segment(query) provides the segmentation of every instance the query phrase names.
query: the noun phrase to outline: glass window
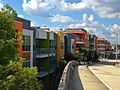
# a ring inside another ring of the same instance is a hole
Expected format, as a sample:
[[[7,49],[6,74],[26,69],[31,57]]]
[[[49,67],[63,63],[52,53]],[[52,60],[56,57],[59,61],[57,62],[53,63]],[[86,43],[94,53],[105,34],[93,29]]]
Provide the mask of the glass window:
[[[26,61],[24,62],[23,63],[23,67],[30,67],[30,61]]]
[[[30,36],[27,36],[23,35],[23,51],[30,51],[30,42],[31,44],[30,40]]]

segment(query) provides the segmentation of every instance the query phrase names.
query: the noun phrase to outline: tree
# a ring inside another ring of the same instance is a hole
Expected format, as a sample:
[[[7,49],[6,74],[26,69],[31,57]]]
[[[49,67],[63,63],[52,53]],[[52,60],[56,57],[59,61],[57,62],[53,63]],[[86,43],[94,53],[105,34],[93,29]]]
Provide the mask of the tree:
[[[37,68],[22,67],[23,61],[24,60],[19,60],[19,62],[14,62],[12,61],[5,67],[1,65],[0,66],[0,73],[1,71],[0,78],[0,90],[23,90],[21,89],[28,90],[39,90],[41,89],[41,85],[39,81],[38,81],[36,77],[37,75]]]
[[[9,60],[15,60],[17,53],[17,48],[16,33],[15,28],[13,22],[14,24],[14,20],[15,20],[17,15],[15,11],[8,5],[6,5],[0,12],[0,63],[1,65],[5,65],[9,63]]]
[[[37,78],[37,68],[33,67],[34,68],[24,67],[23,66],[23,60],[21,58],[17,57],[17,50],[18,46],[17,44],[16,33],[14,25],[14,20],[15,20],[17,15],[15,11],[8,5],[6,5],[0,12],[0,90],[39,90],[41,89],[41,85]]]

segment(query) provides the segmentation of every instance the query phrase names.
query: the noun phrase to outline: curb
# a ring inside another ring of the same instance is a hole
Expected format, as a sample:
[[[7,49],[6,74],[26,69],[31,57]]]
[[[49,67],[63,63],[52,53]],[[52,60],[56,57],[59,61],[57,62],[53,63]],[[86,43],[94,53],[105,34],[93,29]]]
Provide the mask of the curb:
[[[100,81],[101,82],[110,90],[113,90],[110,86],[99,77],[91,70],[90,66],[88,66],[88,69],[97,77]]]

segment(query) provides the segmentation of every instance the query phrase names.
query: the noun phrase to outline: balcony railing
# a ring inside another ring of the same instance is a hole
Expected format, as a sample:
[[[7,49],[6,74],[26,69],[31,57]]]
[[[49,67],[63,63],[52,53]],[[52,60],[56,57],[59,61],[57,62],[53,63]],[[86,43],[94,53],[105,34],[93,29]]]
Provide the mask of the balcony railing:
[[[102,43],[98,43],[98,46],[104,46],[106,45]]]
[[[36,51],[36,57],[42,57],[40,58],[44,57],[48,57],[48,48],[37,48]],[[50,56],[54,54],[55,56],[55,48],[50,48]]]
[[[76,39],[76,43],[79,44],[85,44],[85,39]]]

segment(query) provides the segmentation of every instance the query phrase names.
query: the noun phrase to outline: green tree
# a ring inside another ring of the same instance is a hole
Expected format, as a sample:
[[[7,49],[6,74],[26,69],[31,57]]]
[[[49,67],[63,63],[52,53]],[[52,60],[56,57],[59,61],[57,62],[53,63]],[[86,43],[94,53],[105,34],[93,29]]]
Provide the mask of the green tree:
[[[37,68],[33,67],[34,68],[24,67],[23,66],[23,60],[17,57],[17,49],[18,47],[16,37],[16,33],[14,25],[14,22],[17,16],[16,12],[8,5],[6,5],[0,12],[0,90],[39,90],[41,89],[41,85],[37,78]]]
[[[16,37],[16,33],[14,25],[14,20],[15,20],[17,15],[13,9],[8,5],[6,5],[0,12],[0,64],[3,65],[8,64],[9,62],[9,60],[15,60],[17,53],[17,48]]]
[[[1,71],[0,78],[0,90],[23,90],[21,89],[28,90],[40,90],[41,88],[40,81],[39,83],[36,77],[37,75],[37,68],[32,68],[26,67],[28,68],[24,67],[23,69],[22,65],[23,63],[22,61],[24,60],[19,60],[18,62],[14,62],[12,61],[5,67],[1,65],[0,66],[0,73]]]

